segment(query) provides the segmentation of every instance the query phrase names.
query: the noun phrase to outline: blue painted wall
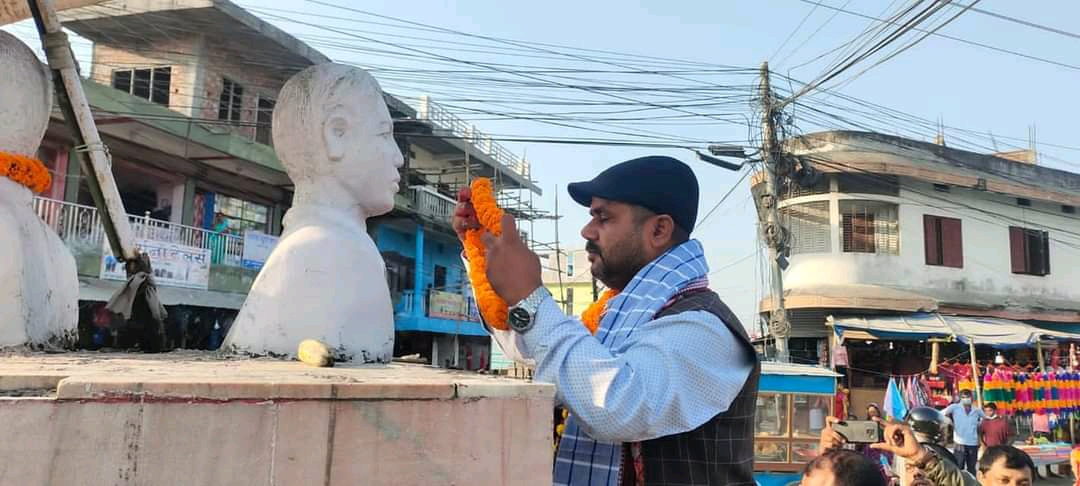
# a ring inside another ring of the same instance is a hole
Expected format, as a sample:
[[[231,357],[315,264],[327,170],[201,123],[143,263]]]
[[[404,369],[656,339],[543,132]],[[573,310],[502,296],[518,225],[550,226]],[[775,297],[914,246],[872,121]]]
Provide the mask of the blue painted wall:
[[[468,285],[461,258],[462,246],[455,236],[441,234],[430,230],[424,231],[423,254],[421,259],[416,258],[417,248],[416,229],[404,230],[386,225],[380,225],[375,228],[375,240],[380,252],[395,252],[421,262],[420,279],[422,289],[426,291],[428,285],[433,285],[435,266],[440,265],[447,269],[446,284],[448,289],[456,290],[463,285]],[[395,328],[400,331],[421,331],[480,336],[488,335],[479,323],[432,318],[422,315],[403,315],[399,313],[395,317]]]

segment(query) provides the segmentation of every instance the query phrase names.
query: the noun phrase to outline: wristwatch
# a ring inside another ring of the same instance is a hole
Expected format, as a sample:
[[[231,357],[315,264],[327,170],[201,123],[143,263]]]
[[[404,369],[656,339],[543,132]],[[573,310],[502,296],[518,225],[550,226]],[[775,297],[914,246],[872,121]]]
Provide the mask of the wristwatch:
[[[544,287],[540,286],[527,296],[527,297],[510,308],[508,314],[508,323],[511,328],[519,333],[526,333],[534,324],[537,311],[540,305],[545,299],[551,295],[549,291]]]

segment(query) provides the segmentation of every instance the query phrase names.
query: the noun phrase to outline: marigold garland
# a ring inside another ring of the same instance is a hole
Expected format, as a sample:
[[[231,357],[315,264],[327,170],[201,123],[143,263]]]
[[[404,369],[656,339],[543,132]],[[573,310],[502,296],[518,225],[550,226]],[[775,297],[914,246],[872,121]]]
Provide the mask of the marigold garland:
[[[51,184],[51,175],[43,163],[35,158],[11,153],[0,152],[0,176],[6,177],[28,188],[35,193],[41,193],[47,190]]]
[[[486,178],[476,178],[471,185],[471,201],[481,228],[467,231],[464,246],[469,265],[469,276],[479,311],[487,323],[498,330],[507,330],[508,306],[495,292],[487,278],[486,249],[480,237],[485,230],[496,236],[501,235],[501,220],[504,212],[497,205],[490,180]]]
[[[581,320],[585,326],[592,334],[596,335],[600,320],[605,309],[608,301],[618,293],[612,289],[608,289],[603,292],[598,301],[591,303],[581,315]]]

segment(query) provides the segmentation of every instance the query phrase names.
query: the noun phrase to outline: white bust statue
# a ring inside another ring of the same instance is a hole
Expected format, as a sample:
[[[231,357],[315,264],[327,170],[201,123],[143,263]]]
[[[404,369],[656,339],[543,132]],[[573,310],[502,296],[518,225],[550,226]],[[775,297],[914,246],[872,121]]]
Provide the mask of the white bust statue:
[[[35,345],[47,344],[69,346],[76,340],[79,283],[74,257],[55,232],[38,217],[33,208],[33,194],[29,188],[6,177],[0,176],[0,346]],[[0,153],[34,158],[49,123],[53,98],[51,74],[35,56],[31,49],[11,34],[0,30],[0,64],[4,71],[0,81]]]
[[[393,308],[385,277],[385,264],[366,228],[366,219],[392,211],[403,158],[393,136],[393,124],[377,81],[365,71],[351,66],[330,63],[310,67],[292,77],[281,90],[273,114],[273,141],[278,156],[295,186],[292,208],[285,214],[283,235],[256,279],[222,347],[252,354],[296,355],[298,345],[305,339],[317,339],[327,344],[339,359],[360,362],[387,362],[392,358],[394,334]]]

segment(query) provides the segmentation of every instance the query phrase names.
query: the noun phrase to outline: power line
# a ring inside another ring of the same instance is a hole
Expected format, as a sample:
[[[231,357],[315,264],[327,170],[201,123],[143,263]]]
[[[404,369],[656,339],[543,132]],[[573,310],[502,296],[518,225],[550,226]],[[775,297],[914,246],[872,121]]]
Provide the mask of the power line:
[[[920,24],[924,23],[944,7],[947,3],[934,1],[930,6],[924,9],[883,39],[879,41],[863,53],[857,55],[853,53],[846,58],[843,65],[837,68],[828,70],[819,76],[816,80],[805,86],[798,92],[780,104],[780,108],[838,76],[860,62],[880,51],[906,34]],[[934,32],[953,21],[966,11],[965,9],[929,32],[918,38],[871,66],[872,68],[917,44]],[[973,0],[969,7],[977,3],[982,0]],[[856,77],[862,74],[865,70],[856,75]]]
[[[1009,54],[1031,60],[1076,70],[1080,70],[1080,66],[1066,63],[1006,49],[983,43],[969,40],[947,34],[937,33],[932,33],[933,36],[951,40],[957,42],[990,50],[1001,53]],[[892,21],[887,20],[848,10],[841,8],[831,6],[823,3],[822,7],[850,15],[870,20],[881,23],[895,25]],[[807,3],[812,3],[812,0],[798,0]],[[921,29],[914,29],[920,32],[928,32]]]
[[[1074,33],[1024,20],[1012,17],[986,10],[977,8],[973,8],[972,11],[995,18],[1044,31],[1076,39],[1080,39],[1080,34]]]
[[[729,189],[720,199],[698,222],[695,226],[697,228],[703,227],[710,217],[727,199],[733,192],[748,176],[753,171],[749,170],[744,170],[742,175]]]

